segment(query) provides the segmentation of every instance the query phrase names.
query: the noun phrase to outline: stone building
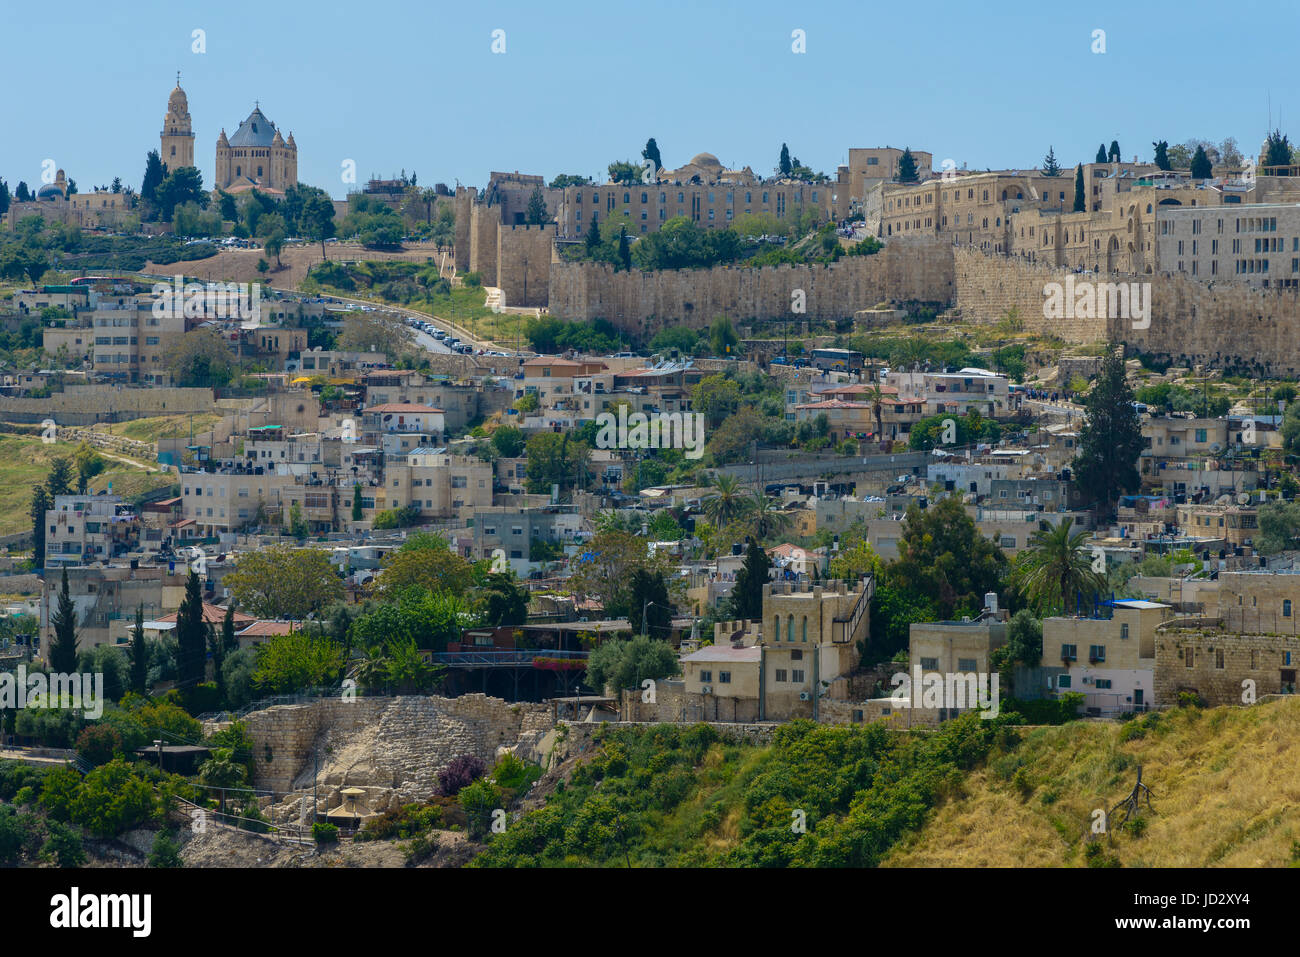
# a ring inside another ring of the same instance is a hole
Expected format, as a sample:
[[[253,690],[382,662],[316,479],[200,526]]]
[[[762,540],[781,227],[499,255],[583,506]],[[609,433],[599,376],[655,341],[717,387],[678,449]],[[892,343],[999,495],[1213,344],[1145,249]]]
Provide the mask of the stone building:
[[[1232,634],[1170,629],[1158,634],[1155,645],[1155,682],[1157,702],[1177,705],[1179,693],[1194,693],[1211,706],[1252,704],[1265,694],[1296,694],[1296,668],[1300,661],[1300,638],[1292,635]]]
[[[181,168],[194,166],[194,138],[187,97],[179,82],[181,76],[177,73],[177,86],[171,91],[160,137],[160,159],[170,172]]]
[[[234,193],[254,188],[264,192],[281,193],[298,183],[298,161],[297,148],[292,131],[287,140],[257,105],[229,139],[223,127],[217,142],[214,183],[215,188]]]
[[[1170,616],[1171,608],[1163,603],[1136,599],[1107,602],[1110,617],[1052,617],[1044,620],[1042,664],[1048,691],[1083,693],[1087,714],[1111,716],[1169,703],[1157,696],[1154,682],[1155,646],[1159,626]]]

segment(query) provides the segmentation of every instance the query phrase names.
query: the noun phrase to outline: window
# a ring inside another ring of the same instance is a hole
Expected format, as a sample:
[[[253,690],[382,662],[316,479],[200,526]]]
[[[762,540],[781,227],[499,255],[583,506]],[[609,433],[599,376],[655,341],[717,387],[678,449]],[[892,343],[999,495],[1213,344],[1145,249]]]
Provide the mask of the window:
[[[808,621],[807,616],[803,616],[801,624],[801,642],[806,643],[808,639]]]
[[[977,671],[977,661],[973,658],[958,658],[958,671],[962,673],[974,672]]]
[[[924,670],[938,670],[938,659],[935,657],[922,657],[920,661],[921,668]]]
[[[1216,669],[1223,670],[1225,667],[1225,654],[1223,649],[1217,649],[1215,653],[1216,657],[1216,664],[1215,665]]]
[[[700,679],[702,683],[708,683],[712,681],[712,674],[711,670],[702,670],[700,673]]]
[[[730,683],[731,679],[730,671],[719,671],[718,682],[723,684]]]
[[[1110,689],[1112,686],[1112,679],[1104,679],[1098,678],[1094,680],[1094,687],[1098,689]]]
[[[1121,631],[1120,635],[1121,639],[1129,639],[1129,624],[1124,622],[1121,626]]]
[[[787,680],[787,673],[786,669],[775,669],[775,681],[779,683],[785,683]]]
[[[1194,667],[1194,660],[1195,656],[1193,647],[1190,646],[1185,649],[1184,655],[1185,667],[1189,669]]]
[[[1091,645],[1089,655],[1090,661],[1097,662],[1101,662],[1105,660],[1105,645]]]
[[[1289,599],[1284,599],[1282,605],[1282,611],[1283,617],[1291,618],[1292,610],[1292,601]]]
[[[1066,689],[1071,687],[1071,676],[1067,674],[1064,674],[1057,677],[1057,689]]]
[[[1061,649],[1061,656],[1062,660],[1070,661],[1077,660],[1077,646],[1074,644],[1062,644]]]
[[[801,670],[791,670],[791,679],[792,683],[803,683],[805,679],[805,673]]]

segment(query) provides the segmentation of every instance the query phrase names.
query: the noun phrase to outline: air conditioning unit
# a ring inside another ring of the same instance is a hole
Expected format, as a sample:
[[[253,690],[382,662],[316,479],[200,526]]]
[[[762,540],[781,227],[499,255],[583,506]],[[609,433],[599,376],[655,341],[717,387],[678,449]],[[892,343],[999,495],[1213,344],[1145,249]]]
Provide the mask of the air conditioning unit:
[[[812,697],[811,693],[807,692],[800,692],[799,697],[801,701],[810,701]]]
[[[701,686],[701,693],[706,695],[712,693],[712,687],[708,685]]]

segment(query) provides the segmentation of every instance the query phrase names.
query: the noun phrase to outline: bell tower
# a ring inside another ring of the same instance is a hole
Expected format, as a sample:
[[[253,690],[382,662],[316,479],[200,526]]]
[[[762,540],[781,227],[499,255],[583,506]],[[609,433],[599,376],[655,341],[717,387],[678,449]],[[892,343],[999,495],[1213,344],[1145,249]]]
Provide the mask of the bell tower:
[[[178,71],[176,86],[170,94],[166,113],[160,138],[160,157],[170,173],[180,168],[194,166],[194,138],[186,94],[179,85],[180,75]]]

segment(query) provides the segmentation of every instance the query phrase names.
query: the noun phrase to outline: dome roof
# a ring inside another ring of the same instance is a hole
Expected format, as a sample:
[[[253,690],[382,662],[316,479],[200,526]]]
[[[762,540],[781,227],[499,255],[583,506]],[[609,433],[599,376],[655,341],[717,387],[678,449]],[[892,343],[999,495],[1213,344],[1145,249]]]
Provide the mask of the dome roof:
[[[272,147],[276,131],[274,125],[258,107],[253,112],[242,122],[234,135],[230,137],[229,142],[231,147]]]
[[[181,115],[188,112],[188,105],[187,96],[178,84],[170,94],[168,102],[168,114],[174,114]]]
[[[703,152],[693,157],[688,165],[692,165],[702,167],[709,167],[720,168],[722,165],[715,155],[707,152]]]
[[[43,200],[61,198],[65,195],[62,188],[54,184],[47,184],[39,189],[36,194],[37,198]]]

